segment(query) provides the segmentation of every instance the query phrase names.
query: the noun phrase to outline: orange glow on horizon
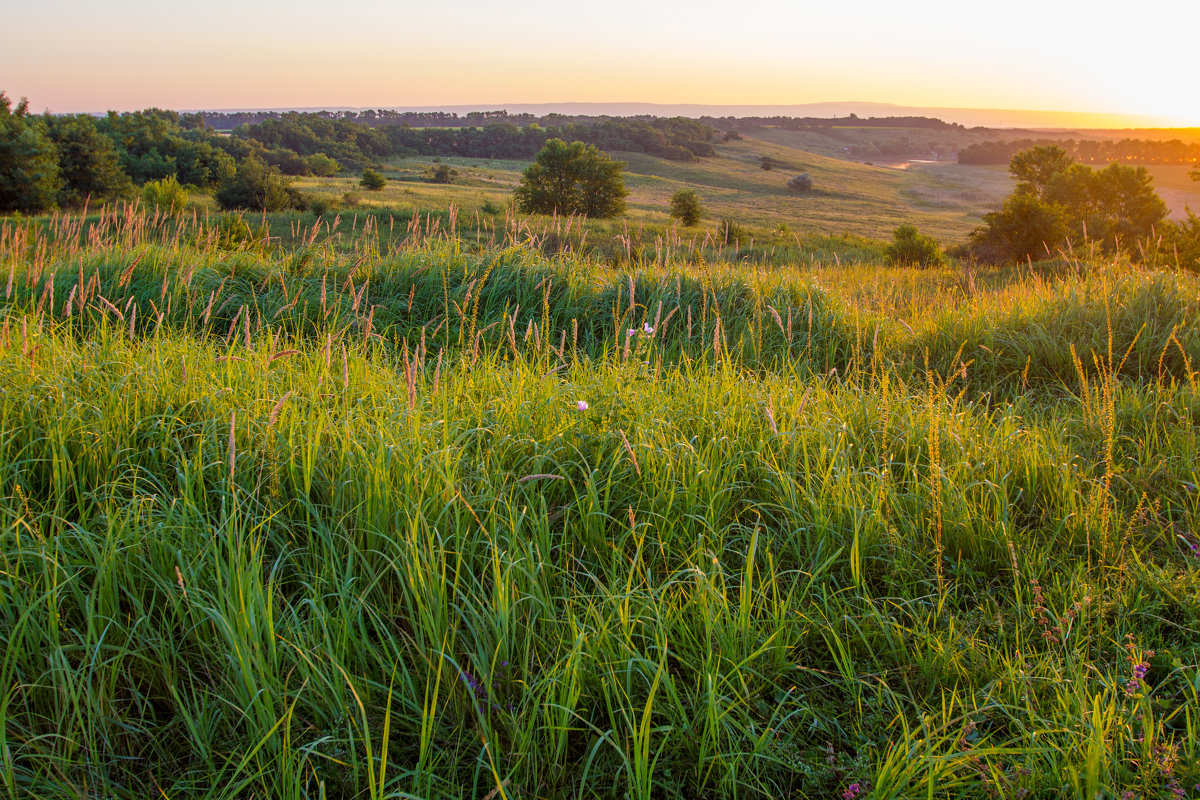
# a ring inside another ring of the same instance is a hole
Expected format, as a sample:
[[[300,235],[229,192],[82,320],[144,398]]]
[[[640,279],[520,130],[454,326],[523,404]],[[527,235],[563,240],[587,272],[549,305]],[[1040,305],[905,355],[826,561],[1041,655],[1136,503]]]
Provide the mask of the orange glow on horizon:
[[[203,18],[144,0],[116,0],[101,7],[48,0],[7,10],[15,31],[0,56],[1,90],[55,112],[130,110],[154,106],[181,109],[474,106],[495,109],[524,103],[607,102],[736,106],[868,101],[928,109],[1037,109],[1070,112],[1061,126],[1200,125],[1200,96],[1179,87],[1193,69],[1188,25],[1163,26],[1148,16],[1113,25],[1106,21],[1121,4],[1100,0],[1084,15],[1035,0],[1013,0],[1003,15],[942,0],[921,0],[904,8],[877,0],[852,8],[799,6],[779,0],[744,0],[737,9],[705,2],[687,6],[654,0],[612,0],[602,13],[549,0],[528,0],[507,7],[478,0],[460,0],[452,26],[436,9],[380,0],[351,0],[331,25],[320,22],[331,12],[311,0],[266,0],[253,4],[208,0]],[[1036,19],[1038,36],[1027,28]]]

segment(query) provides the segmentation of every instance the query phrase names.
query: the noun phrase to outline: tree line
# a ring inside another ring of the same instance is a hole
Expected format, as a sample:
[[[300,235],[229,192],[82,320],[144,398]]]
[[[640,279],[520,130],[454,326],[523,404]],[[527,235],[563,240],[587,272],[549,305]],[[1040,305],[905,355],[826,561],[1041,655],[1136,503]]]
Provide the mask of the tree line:
[[[703,116],[698,119],[720,131],[752,131],[756,128],[771,127],[789,130],[804,130],[825,131],[840,127],[891,128],[906,128],[945,131],[966,131],[965,126],[931,117],[915,116],[860,117],[852,113],[844,117],[825,118],[819,117],[751,116],[745,117],[725,116],[721,117]]]
[[[670,160],[687,161],[714,155],[715,130],[695,120],[680,117],[647,119],[609,118],[588,123],[566,122],[551,128],[533,122],[523,127],[509,121],[495,121],[482,126],[442,127],[412,127],[405,123],[371,126],[358,119],[314,113],[289,112],[233,129],[233,136],[256,141],[268,149],[289,150],[301,156],[323,151],[351,169],[380,158],[399,156],[451,156],[500,159],[527,159],[533,157],[548,140],[556,138],[593,145],[603,150],[645,153]]]
[[[1068,139],[1064,141],[1026,139],[1007,141],[988,141],[970,145],[959,150],[958,162],[962,164],[985,165],[1009,163],[1017,153],[1034,147],[1057,146],[1074,160],[1081,163],[1096,164],[1124,163],[1131,164],[1187,165],[1200,163],[1200,143],[1187,143],[1180,140],[1159,141],[1127,138],[1117,141],[1108,140],[1102,141]]]
[[[502,115],[490,115],[488,125],[445,128],[411,127],[401,120],[389,125],[368,125],[384,114],[288,113],[237,126],[230,134],[219,133],[210,123],[211,114],[185,114],[159,109],[102,116],[31,114],[26,100],[16,104],[0,91],[0,212],[20,211],[30,213],[128,197],[139,187],[161,182],[179,184],[167,195],[185,185],[212,191],[223,206],[271,210],[306,207],[305,197],[287,186],[286,176],[311,175],[329,176],[344,170],[359,172],[388,158],[411,155],[530,159],[551,139],[585,143],[607,151],[639,152],[681,161],[714,155],[712,127],[684,118],[605,118],[584,124],[567,120],[555,128],[531,123],[522,128]]]

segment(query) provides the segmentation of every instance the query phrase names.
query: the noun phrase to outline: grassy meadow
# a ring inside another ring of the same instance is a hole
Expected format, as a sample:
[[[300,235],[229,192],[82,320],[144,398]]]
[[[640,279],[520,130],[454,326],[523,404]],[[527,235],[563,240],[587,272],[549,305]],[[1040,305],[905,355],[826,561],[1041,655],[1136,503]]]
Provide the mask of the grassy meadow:
[[[616,154],[626,164],[625,183],[630,192],[627,216],[620,221],[590,221],[593,241],[626,235],[631,227],[651,241],[657,234],[699,240],[714,236],[719,220],[731,220],[759,244],[793,244],[795,237],[887,239],[899,224],[913,224],[946,245],[963,243],[987,213],[999,207],[1014,185],[1005,167],[961,165],[952,162],[890,163],[885,159],[870,163],[848,160],[836,148],[817,146],[813,138],[829,138],[826,133],[761,129],[753,137],[717,145],[718,156],[680,163],[640,153]],[[296,180],[295,187],[341,208],[343,216],[380,211],[415,214],[455,206],[466,224],[477,213],[493,216],[510,205],[512,193],[529,161],[444,157],[393,159],[382,171],[390,183],[381,191],[364,191],[353,174],[334,178],[307,177]],[[1200,185],[1189,179],[1187,167],[1155,166],[1150,169],[1174,217],[1183,218],[1186,207],[1200,208]],[[668,214],[671,196],[682,188],[696,191],[706,212],[704,222],[692,229],[680,229]],[[855,142],[868,133],[878,139],[892,133],[906,137],[933,133],[904,128],[861,131],[836,141]],[[804,195],[788,191],[787,180],[802,171],[812,176],[815,190]],[[429,180],[434,165],[447,164],[458,172],[452,184],[438,184]],[[764,156],[776,165],[771,171],[760,168]],[[345,195],[353,196],[354,207],[346,209]],[[964,132],[946,136],[970,141]],[[951,146],[931,140],[930,146]]]
[[[491,239],[464,241],[448,217],[266,218],[272,239],[230,237],[213,218],[112,207],[88,215],[0,221],[0,784],[20,798],[952,798],[1200,797],[1200,277],[1112,262],[1064,261],[1003,270],[903,270],[817,248],[755,261],[727,248],[630,246],[621,264],[558,247],[563,221],[495,221]],[[508,193],[517,166],[451,162],[464,174],[451,188],[394,179],[383,195],[425,208],[456,193],[490,200]],[[736,142],[703,196],[716,209],[724,186],[783,180],[748,160],[762,145]],[[667,174],[636,173],[632,216],[648,222],[691,167]],[[849,187],[864,167],[805,156],[819,188],[839,174]],[[787,202],[836,204],[852,219],[854,199],[820,196]],[[902,196],[909,174],[898,172],[880,191]],[[951,228],[962,209],[927,211]]]

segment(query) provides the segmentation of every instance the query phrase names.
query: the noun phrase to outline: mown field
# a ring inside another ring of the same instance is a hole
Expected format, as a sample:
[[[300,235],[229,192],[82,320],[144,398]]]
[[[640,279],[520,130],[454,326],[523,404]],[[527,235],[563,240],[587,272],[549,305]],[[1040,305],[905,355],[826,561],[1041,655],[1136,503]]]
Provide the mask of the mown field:
[[[1198,797],[1200,788],[1200,278],[1114,262],[1055,262],[1008,270],[909,271],[846,258],[722,259],[720,250],[632,251],[619,267],[546,245],[549,233],[502,225],[485,248],[413,222],[344,222],[340,230],[276,218],[271,240],[232,237],[211,219],[111,208],[92,216],[0,221],[0,780],[10,797],[305,798]]]

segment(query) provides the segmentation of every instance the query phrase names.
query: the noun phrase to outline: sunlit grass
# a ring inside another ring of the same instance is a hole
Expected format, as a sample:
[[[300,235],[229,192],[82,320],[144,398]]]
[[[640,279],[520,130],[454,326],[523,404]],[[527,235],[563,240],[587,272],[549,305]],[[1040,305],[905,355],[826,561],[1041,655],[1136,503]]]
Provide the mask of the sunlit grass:
[[[165,221],[127,209],[88,230],[66,217],[36,228],[0,222],[0,718],[0,780],[12,797],[202,797],[997,797],[1194,796],[1200,758],[1200,492],[1199,281],[1102,262],[1035,271],[921,273],[826,261],[768,268],[719,261],[647,260],[628,271],[507,241],[478,252],[442,235],[388,248],[378,225],[334,243],[327,228],[295,247],[225,249],[203,221]]]

